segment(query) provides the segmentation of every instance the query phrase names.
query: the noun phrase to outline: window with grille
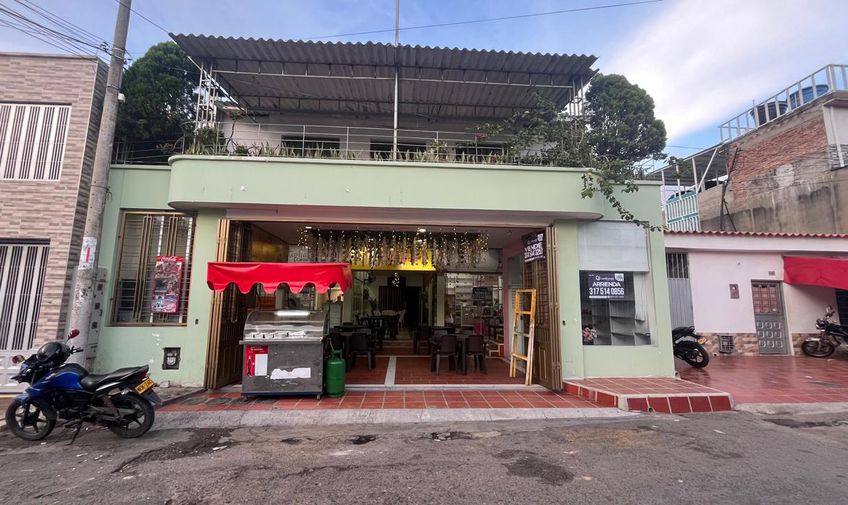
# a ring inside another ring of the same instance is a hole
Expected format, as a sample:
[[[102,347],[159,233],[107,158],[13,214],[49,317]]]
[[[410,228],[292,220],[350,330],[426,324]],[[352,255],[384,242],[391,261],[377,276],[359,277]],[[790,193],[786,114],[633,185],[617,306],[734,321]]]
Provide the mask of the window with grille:
[[[679,279],[687,279],[689,278],[687,253],[666,253],[667,272],[668,278]]]
[[[59,180],[67,136],[70,105],[47,105],[0,103],[0,179],[9,180]]]
[[[11,350],[27,350],[33,347],[36,334],[49,249],[47,242],[7,242],[0,239],[0,352]]]
[[[179,213],[154,213],[124,212],[121,232],[112,320],[113,324],[148,325],[169,324],[182,325],[186,323],[192,256],[194,217]],[[162,295],[160,290],[164,287],[170,296]]]

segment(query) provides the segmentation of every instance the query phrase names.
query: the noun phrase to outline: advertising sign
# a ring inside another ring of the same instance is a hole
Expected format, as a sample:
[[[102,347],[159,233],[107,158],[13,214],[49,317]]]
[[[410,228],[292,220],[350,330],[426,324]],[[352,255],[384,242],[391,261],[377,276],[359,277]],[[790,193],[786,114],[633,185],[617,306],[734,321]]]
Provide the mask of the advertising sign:
[[[545,251],[544,232],[538,232],[525,235],[523,238],[524,254],[524,259],[525,263],[541,260],[545,260]]]
[[[587,272],[588,287],[589,293],[589,299],[623,300],[625,297],[625,274],[612,272]]]
[[[479,302],[487,302],[491,303],[493,298],[493,293],[492,288],[488,287],[472,287],[472,301]]]
[[[182,272],[184,261],[183,256],[157,256],[153,277],[153,282],[151,312],[155,314],[176,314],[179,310],[179,302],[182,279]]]

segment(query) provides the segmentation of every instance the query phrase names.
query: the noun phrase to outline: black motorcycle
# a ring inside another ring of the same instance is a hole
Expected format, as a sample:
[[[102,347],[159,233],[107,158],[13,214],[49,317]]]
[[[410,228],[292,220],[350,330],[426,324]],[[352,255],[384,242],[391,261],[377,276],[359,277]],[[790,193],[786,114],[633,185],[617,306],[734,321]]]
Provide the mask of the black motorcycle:
[[[71,347],[60,341],[51,341],[42,345],[36,353],[26,359],[22,356],[15,356],[12,361],[20,366],[18,374],[11,378],[21,383],[31,384],[24,393],[17,396],[7,409],[5,416],[6,423],[11,432],[23,439],[33,441],[45,438],[54,428],[58,419],[65,420],[65,427],[77,427],[71,443],[75,440],[84,422],[104,424],[110,431],[123,438],[135,438],[147,433],[154,421],[154,404],[161,405],[161,401],[153,390],[154,383],[148,375],[148,366],[125,368],[103,375],[93,375],[80,365],[73,363],[65,363],[71,355],[83,350]],[[71,340],[79,334],[79,330],[73,330],[67,340]]]
[[[687,327],[677,327],[672,330],[673,348],[674,355],[686,362],[693,367],[702,368],[708,365],[710,358],[709,354],[702,345],[707,342],[705,338],[695,333],[694,325]]]
[[[816,328],[820,330],[820,335],[815,337],[810,337],[805,340],[802,345],[802,351],[807,355],[813,357],[822,358],[830,356],[840,345],[848,343],[848,326],[837,324],[831,321],[834,311],[829,305],[826,309],[824,317],[816,320]]]

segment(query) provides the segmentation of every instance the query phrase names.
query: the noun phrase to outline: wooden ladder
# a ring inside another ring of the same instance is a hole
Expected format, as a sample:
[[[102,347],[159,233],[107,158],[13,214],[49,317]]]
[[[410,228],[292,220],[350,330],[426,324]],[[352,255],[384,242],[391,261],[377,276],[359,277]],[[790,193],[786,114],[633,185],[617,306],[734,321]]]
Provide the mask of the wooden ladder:
[[[517,365],[519,360],[525,361],[525,385],[530,385],[532,382],[532,371],[535,325],[536,301],[536,289],[518,289],[515,294],[514,315],[514,324],[510,348],[511,355],[510,364],[510,377],[514,379],[517,375]],[[528,338],[526,355],[522,355],[517,352],[519,348],[519,344],[524,338]],[[525,317],[529,317],[529,332],[523,332]],[[522,302],[526,301],[529,296],[529,310],[521,309],[526,305]]]

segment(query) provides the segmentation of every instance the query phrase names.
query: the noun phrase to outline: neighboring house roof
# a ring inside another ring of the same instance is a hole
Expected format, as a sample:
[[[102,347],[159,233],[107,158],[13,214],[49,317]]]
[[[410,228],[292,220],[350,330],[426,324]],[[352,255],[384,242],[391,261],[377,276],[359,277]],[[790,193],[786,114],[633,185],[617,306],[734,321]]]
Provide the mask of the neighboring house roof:
[[[674,230],[665,230],[666,235],[692,235],[715,236],[730,236],[753,237],[767,237],[798,238],[823,238],[848,239],[848,234],[826,234],[804,233],[768,232],[732,231],[696,231]]]
[[[174,41],[196,62],[212,68],[216,79],[246,109],[272,111],[378,113],[390,114],[393,109],[395,67],[399,70],[400,114],[453,117],[504,118],[536,104],[536,92],[562,108],[569,103],[596,72],[591,67],[598,58],[594,56],[510,52],[369,43],[314,42],[170,34]]]
[[[843,257],[848,255],[848,234],[788,233],[766,232],[703,231],[699,232],[685,231],[666,231],[664,239],[666,251],[686,251],[748,253],[765,253],[781,255],[819,255]]]

